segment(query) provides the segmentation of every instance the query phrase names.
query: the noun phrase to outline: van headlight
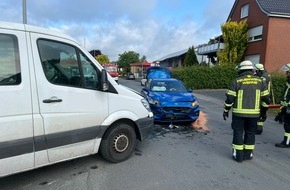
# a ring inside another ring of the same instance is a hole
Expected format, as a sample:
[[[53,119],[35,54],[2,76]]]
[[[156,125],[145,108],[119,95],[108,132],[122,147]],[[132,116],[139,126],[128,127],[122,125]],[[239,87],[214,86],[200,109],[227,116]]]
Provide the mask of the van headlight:
[[[145,99],[141,99],[141,101],[144,107],[150,112],[151,112],[150,106],[147,100]]]

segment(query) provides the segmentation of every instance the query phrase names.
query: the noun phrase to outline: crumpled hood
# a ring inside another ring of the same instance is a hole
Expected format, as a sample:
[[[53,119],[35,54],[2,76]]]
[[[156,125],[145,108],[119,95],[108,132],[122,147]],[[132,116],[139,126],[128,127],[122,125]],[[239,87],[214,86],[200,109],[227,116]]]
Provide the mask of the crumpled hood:
[[[188,92],[189,93],[182,93],[164,92],[150,92],[150,94],[149,96],[155,100],[159,101],[163,106],[163,104],[170,105],[178,105],[178,103],[181,103],[192,102],[196,100],[196,98],[193,94]]]
[[[152,66],[147,69],[147,79],[162,79],[171,78],[171,72],[168,68],[164,67],[156,66]]]

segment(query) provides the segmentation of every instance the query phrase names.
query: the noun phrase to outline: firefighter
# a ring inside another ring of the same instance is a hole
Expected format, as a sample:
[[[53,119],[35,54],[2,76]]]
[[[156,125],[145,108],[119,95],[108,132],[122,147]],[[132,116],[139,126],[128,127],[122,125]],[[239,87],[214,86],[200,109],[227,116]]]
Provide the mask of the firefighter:
[[[241,162],[244,160],[248,160],[252,159],[253,155],[253,151],[255,147],[255,135],[257,127],[257,122],[259,118],[263,118],[263,120],[266,120],[267,116],[268,105],[270,104],[269,96],[269,92],[266,85],[260,77],[254,75],[254,67],[251,61],[246,60],[240,63],[237,68],[239,76],[232,81],[226,93],[226,99],[224,104],[224,108],[223,117],[225,121],[227,117],[228,119],[230,109],[233,108],[232,113],[232,121],[231,126],[233,130],[233,139],[232,143],[233,153],[233,157],[237,162]]]
[[[259,63],[257,64],[255,64],[256,75],[259,77],[266,83],[268,91],[269,91],[270,94],[271,90],[271,77],[264,68],[263,64]],[[256,133],[257,135],[261,135],[263,131],[264,122],[262,118],[259,118],[257,125],[257,129]]]
[[[275,121],[283,122],[284,124],[284,131],[285,129],[284,137],[283,141],[280,143],[276,143],[275,145],[276,147],[285,148],[290,148],[290,63],[288,63],[281,68],[282,71],[286,72],[287,80],[287,81],[284,88],[283,94],[282,94],[283,96],[281,100],[281,110],[278,114],[275,119]]]

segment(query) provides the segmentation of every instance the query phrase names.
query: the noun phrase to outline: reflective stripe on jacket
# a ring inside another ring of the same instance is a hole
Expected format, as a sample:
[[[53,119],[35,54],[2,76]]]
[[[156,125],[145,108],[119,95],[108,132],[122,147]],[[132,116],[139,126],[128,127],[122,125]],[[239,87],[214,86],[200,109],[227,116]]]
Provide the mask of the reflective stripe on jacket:
[[[281,99],[281,104],[282,106],[286,106],[290,105],[290,85],[288,82],[285,84],[283,96]]]
[[[225,102],[224,110],[230,110],[233,106],[233,114],[240,117],[259,117],[260,113],[260,108],[267,109],[270,103],[269,94],[266,84],[262,79],[256,76],[253,76],[251,71],[246,71],[242,73],[241,72],[240,76],[232,81],[226,94],[227,98]]]
[[[271,89],[271,77],[266,71],[262,71],[261,74],[261,76],[260,76],[266,83],[269,93],[270,93]]]

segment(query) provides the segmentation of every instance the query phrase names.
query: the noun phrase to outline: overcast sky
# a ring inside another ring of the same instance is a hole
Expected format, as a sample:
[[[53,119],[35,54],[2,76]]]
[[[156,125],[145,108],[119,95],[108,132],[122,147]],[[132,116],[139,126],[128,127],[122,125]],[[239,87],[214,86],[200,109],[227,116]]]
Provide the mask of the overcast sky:
[[[82,44],[89,50],[98,49],[104,54],[108,55],[111,61],[116,61],[119,55],[126,51],[135,51],[141,56],[145,55],[150,63],[172,53],[205,43],[211,38],[221,34],[220,25],[225,22],[233,5],[235,0],[26,0],[27,12],[27,23],[33,25],[56,29],[61,31],[73,37]],[[22,24],[22,0],[0,0],[0,21],[17,22]]]

